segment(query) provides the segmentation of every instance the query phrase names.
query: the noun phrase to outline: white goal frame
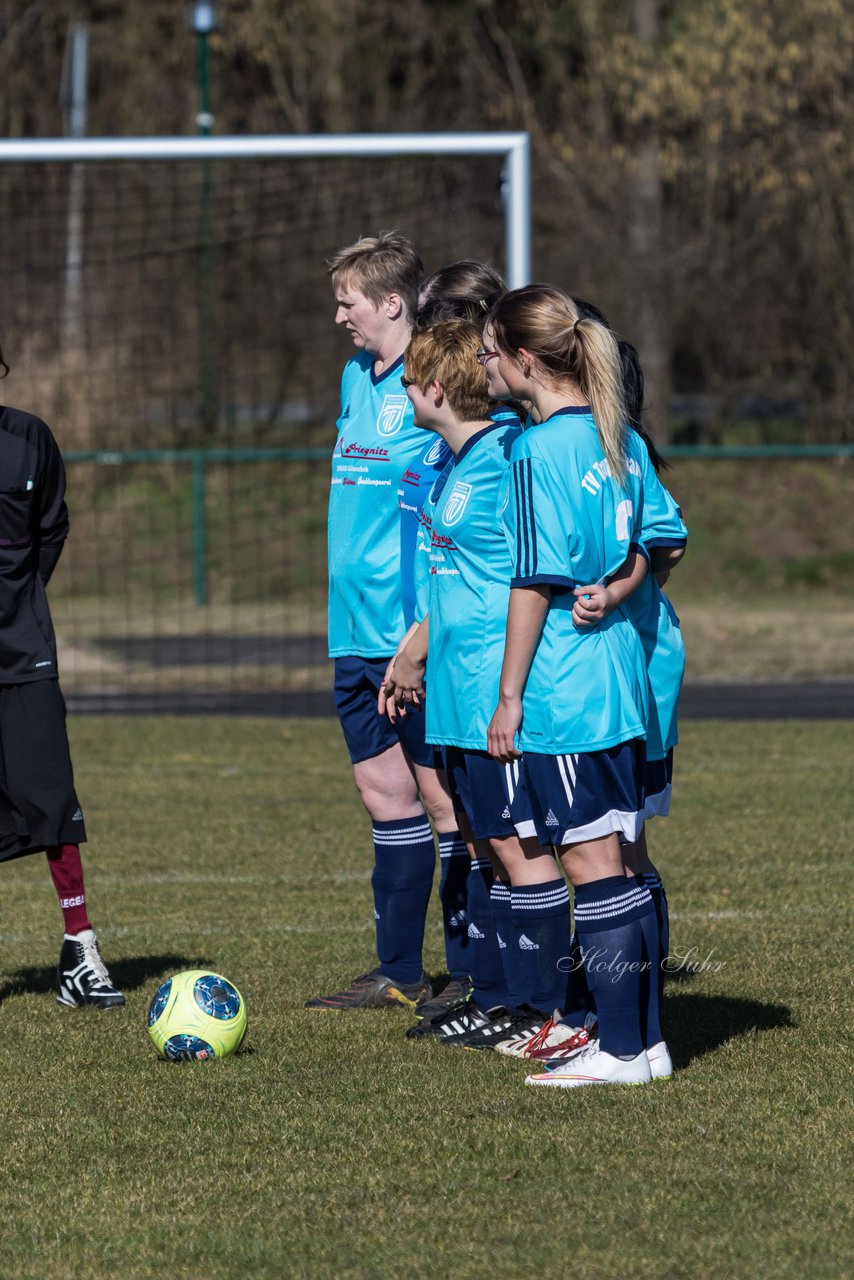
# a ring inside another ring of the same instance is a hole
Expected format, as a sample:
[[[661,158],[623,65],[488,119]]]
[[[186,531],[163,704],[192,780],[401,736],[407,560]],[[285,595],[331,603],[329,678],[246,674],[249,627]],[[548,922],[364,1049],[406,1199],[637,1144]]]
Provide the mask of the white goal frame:
[[[0,140],[0,163],[75,163],[93,161],[155,161],[282,158],[429,156],[482,156],[495,155],[503,157],[502,186],[505,216],[506,276],[510,288],[521,287],[531,281],[531,213],[530,136],[524,132],[446,133],[228,136],[220,137],[164,137]]]

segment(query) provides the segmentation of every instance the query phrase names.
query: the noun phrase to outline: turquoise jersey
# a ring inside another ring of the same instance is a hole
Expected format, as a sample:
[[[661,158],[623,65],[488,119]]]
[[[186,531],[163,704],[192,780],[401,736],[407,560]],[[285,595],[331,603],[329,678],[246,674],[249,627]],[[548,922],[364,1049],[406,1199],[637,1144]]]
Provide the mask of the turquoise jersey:
[[[449,445],[441,438],[429,433],[423,449],[410,463],[399,479],[397,495],[400,518],[400,572],[402,601],[405,629],[409,628],[416,615],[415,555],[422,510],[439,475],[445,470],[453,456]]]
[[[678,618],[671,604],[651,573],[627,602],[629,612],[638,630],[646,657],[649,682],[649,713],[647,739],[647,760],[662,760],[678,740],[677,711],[685,665],[685,651]],[[640,539],[647,553],[658,547],[684,546],[687,540],[687,531],[678,506],[656,474],[647,456],[642,461],[644,500]]]
[[[328,521],[329,614],[329,657],[352,656],[379,658],[392,655],[404,631],[400,573],[400,523],[397,494],[398,481],[412,458],[426,447],[424,432],[413,425],[411,405],[401,384],[402,357],[379,377],[373,375],[374,356],[363,351],[349,361],[343,372],[338,436],[332,459],[332,474]]]
[[[523,429],[517,419],[505,417],[470,438],[436,484],[424,509],[417,555],[419,583],[428,582],[429,644],[427,665],[426,738],[429,743],[486,751],[486,730],[497,701],[512,565],[501,521],[502,480],[507,476],[512,445]]]
[[[444,468],[433,484],[423,504],[420,512],[413,569],[414,589],[414,620],[420,623],[429,614],[430,596],[432,541],[432,530],[436,512],[436,507],[441,498],[447,480],[454,467],[455,459],[450,451]]]
[[[432,437],[425,446],[423,452],[415,457],[401,477],[398,486],[398,502],[400,514],[400,542],[401,562],[400,566],[404,620],[407,630],[416,618],[419,622],[428,608],[422,601],[422,612],[417,613],[416,606],[417,595],[415,573],[415,555],[423,508],[429,501],[431,492],[438,478],[452,462],[453,456],[451,449],[441,437]],[[518,420],[516,413],[501,403],[489,415],[493,421],[516,424]]]
[[[575,587],[606,580],[620,568],[633,545],[640,545],[644,500],[642,442],[631,430],[626,433],[627,471],[623,488],[610,476],[590,409],[562,408],[542,423],[533,425],[514,443],[511,475],[504,524],[513,563],[512,586],[548,585],[552,588],[551,600],[524,689],[522,722],[518,738],[520,748],[544,755],[598,751],[647,734],[648,698],[646,661],[640,637],[624,604],[594,629],[577,629],[571,619]]]

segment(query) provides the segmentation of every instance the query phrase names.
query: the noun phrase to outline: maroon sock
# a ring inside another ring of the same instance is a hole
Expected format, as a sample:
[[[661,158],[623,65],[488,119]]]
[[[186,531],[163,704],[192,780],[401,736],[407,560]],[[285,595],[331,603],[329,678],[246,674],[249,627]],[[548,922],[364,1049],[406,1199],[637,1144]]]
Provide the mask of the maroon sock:
[[[59,846],[52,846],[46,850],[49,868],[58,897],[65,924],[65,932],[71,936],[92,928],[87,915],[82,865],[79,846],[75,844],[66,844]]]

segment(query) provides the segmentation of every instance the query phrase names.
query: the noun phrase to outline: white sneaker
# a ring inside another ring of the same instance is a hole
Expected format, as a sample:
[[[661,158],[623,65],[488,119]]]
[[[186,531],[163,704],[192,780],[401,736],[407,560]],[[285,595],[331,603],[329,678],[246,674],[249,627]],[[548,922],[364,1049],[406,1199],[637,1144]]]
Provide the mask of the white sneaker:
[[[646,1050],[652,1078],[654,1080],[663,1080],[671,1078],[673,1074],[673,1063],[666,1043],[662,1041]]]
[[[615,1084],[644,1084],[652,1079],[650,1064],[645,1050],[628,1061],[612,1056],[601,1049],[597,1042],[570,1059],[558,1062],[551,1067],[546,1066],[545,1073],[526,1077],[525,1084],[569,1088],[590,1085]]]

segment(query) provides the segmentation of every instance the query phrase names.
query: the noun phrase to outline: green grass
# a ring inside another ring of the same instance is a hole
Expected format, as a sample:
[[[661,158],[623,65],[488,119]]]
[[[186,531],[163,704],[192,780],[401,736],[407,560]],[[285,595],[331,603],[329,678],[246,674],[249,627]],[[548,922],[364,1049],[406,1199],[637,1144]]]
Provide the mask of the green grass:
[[[671,1083],[626,1090],[538,1091],[523,1087],[524,1065],[488,1054],[462,1054],[403,1039],[407,1013],[394,1011],[340,1017],[304,1011],[303,999],[371,966],[370,830],[354,793],[337,727],[326,722],[78,719],[72,725],[77,780],[92,838],[86,854],[90,904],[111,969],[128,993],[127,1008],[107,1014],[60,1010],[52,997],[58,916],[43,858],[5,865],[0,1031],[3,1070],[0,1276],[16,1280],[103,1277],[366,1277],[589,1277],[595,1280],[838,1277],[849,1273],[852,1239],[846,1139],[851,1123],[850,1050],[843,1038],[850,1015],[850,867],[852,793],[844,778],[850,751],[850,724],[687,724],[678,754],[673,817],[650,828],[650,841],[669,888],[674,953],[692,960],[669,983],[667,1026],[678,1072]],[[216,966],[242,988],[251,1011],[246,1053],[226,1062],[174,1066],[157,1060],[144,1028],[148,1001],[165,975],[198,964]],[[433,903],[426,960],[437,976],[444,965]]]

